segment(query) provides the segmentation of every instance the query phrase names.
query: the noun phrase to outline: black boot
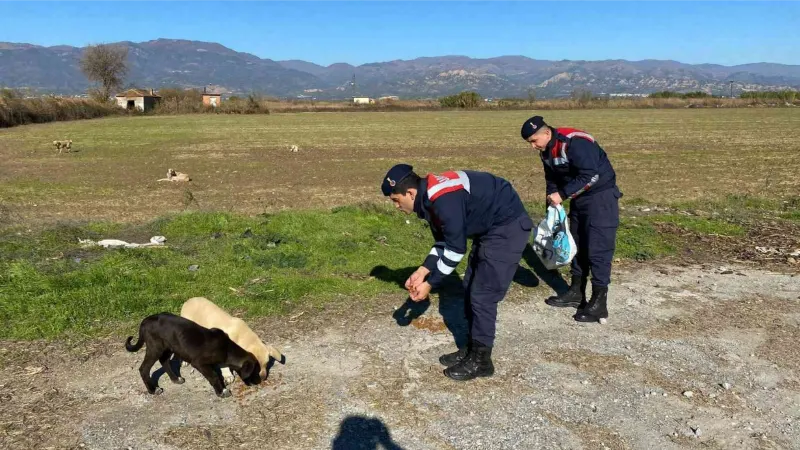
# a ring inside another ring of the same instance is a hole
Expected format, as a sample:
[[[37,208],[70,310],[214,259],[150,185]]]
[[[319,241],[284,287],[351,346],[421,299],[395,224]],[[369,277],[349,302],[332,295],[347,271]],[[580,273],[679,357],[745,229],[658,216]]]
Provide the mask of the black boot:
[[[494,368],[491,359],[492,348],[484,345],[476,341],[472,341],[465,358],[455,365],[444,370],[445,375],[454,380],[463,381],[471,380],[477,377],[488,377],[494,375]]]
[[[464,346],[455,352],[442,355],[439,359],[439,362],[446,367],[450,367],[460,362],[467,356],[468,352],[468,346]]]
[[[577,312],[574,317],[576,321],[583,322],[597,322],[600,318],[604,319],[608,318],[607,303],[607,298],[608,288],[606,287],[592,286],[592,295],[586,307]]]
[[[577,308],[586,303],[586,292],[587,278],[576,276],[572,276],[572,282],[568,291],[560,295],[548,297],[545,301],[545,303],[551,306],[558,307],[572,307]]]

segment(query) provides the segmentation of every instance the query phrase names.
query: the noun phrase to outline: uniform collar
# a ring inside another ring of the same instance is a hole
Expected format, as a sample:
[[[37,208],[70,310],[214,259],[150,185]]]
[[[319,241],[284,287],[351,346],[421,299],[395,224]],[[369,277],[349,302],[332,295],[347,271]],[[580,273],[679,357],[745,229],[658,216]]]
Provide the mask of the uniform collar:
[[[549,127],[551,131],[551,138],[547,145],[545,150],[549,153],[553,148],[558,140],[558,133],[556,129],[552,127]]]
[[[427,193],[427,178],[421,178],[417,188],[417,194],[415,198],[414,206],[413,210],[419,218],[424,219],[426,218],[427,212],[424,207],[424,198]]]
[[[544,151],[540,152],[540,155],[543,160],[547,160],[552,153],[552,151],[558,140],[558,133],[556,129],[552,127],[549,127],[551,131],[551,138],[546,146]]]

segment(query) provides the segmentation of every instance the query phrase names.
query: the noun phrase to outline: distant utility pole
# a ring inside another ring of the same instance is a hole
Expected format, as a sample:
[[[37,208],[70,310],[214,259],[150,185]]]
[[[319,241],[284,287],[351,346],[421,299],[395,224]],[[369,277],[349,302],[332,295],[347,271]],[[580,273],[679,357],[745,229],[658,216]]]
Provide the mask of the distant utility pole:
[[[730,98],[733,98],[733,85],[734,81],[731,80],[729,81],[730,85]]]
[[[351,83],[351,87],[352,97],[356,98],[356,91],[357,93],[356,84],[356,77],[354,73],[352,79]]]

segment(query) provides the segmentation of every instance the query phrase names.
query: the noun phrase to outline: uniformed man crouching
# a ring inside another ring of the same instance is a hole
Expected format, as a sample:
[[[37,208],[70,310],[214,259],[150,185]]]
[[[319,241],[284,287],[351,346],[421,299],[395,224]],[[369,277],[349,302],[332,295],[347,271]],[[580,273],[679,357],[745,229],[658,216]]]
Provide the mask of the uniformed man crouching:
[[[468,346],[440,357],[440,361],[446,368],[443,373],[454,380],[466,380],[494,375],[494,368],[491,357],[495,336],[498,303],[503,299],[512,281],[526,245],[530,237],[533,224],[517,193],[509,182],[490,173],[473,171],[449,171],[438,175],[430,174],[421,179],[408,164],[398,164],[390,169],[383,180],[381,188],[384,196],[390,197],[396,207],[408,214],[414,213],[429,224],[435,242],[423,263],[408,279],[405,284],[413,301],[425,300],[432,289],[438,287],[466,255],[468,237],[473,239],[463,283],[465,294],[465,313],[469,328]]]

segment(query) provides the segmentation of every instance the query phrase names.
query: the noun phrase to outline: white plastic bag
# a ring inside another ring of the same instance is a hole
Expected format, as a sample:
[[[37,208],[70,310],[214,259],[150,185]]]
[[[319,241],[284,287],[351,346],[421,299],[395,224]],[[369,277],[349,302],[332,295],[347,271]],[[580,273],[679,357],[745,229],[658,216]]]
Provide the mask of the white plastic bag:
[[[547,269],[552,270],[570,264],[577,252],[577,246],[569,230],[569,225],[567,215],[562,205],[556,206],[549,206],[547,212],[547,216],[538,226],[534,240],[533,249]]]

